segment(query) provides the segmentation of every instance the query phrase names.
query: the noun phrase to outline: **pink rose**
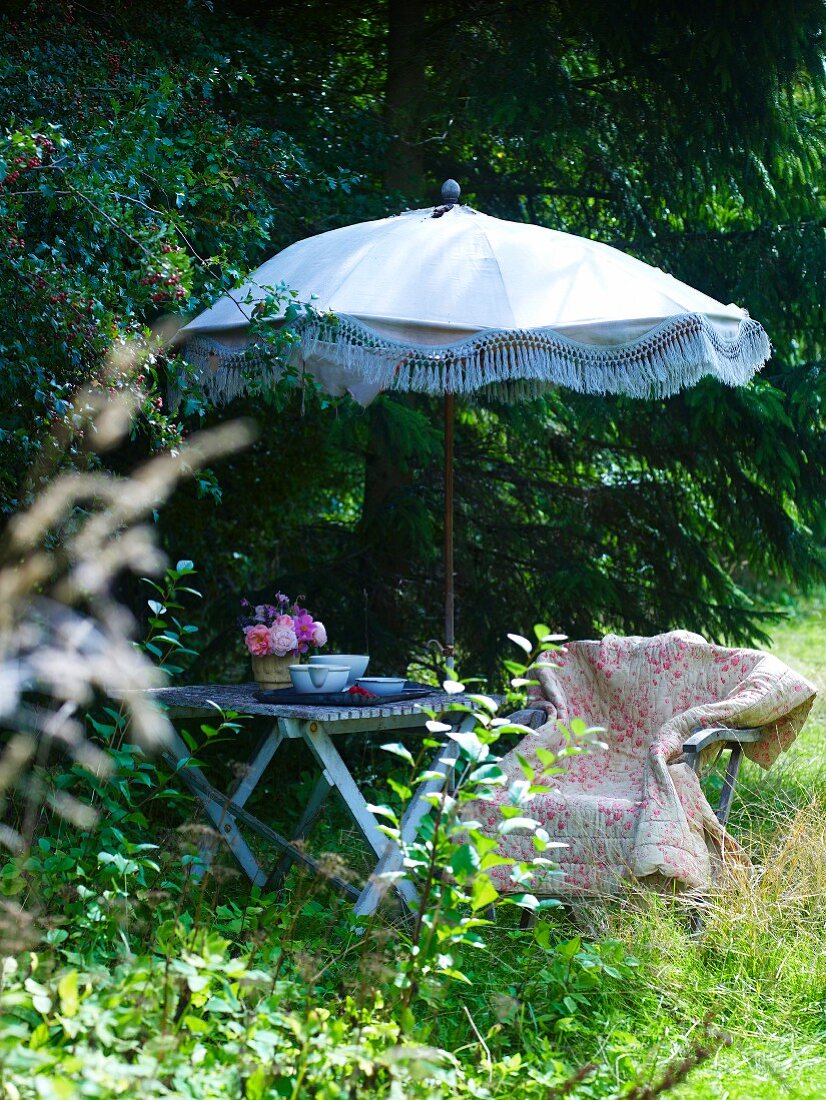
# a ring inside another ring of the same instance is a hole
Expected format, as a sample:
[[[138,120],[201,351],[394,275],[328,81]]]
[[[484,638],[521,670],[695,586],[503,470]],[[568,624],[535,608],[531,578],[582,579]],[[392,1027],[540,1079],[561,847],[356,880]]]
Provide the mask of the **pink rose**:
[[[295,631],[291,625],[281,624],[276,624],[268,631],[271,647],[270,651],[279,656],[284,656],[296,649],[298,643]]]
[[[264,624],[258,624],[245,629],[245,642],[249,652],[254,655],[263,656],[270,654],[272,651],[270,630]]]
[[[322,622],[316,620],[315,625],[314,642],[315,646],[320,647],[326,645],[328,638],[325,626]]]
[[[287,626],[294,630],[294,620],[289,614],[279,614],[274,618],[273,626],[281,625],[282,626]]]

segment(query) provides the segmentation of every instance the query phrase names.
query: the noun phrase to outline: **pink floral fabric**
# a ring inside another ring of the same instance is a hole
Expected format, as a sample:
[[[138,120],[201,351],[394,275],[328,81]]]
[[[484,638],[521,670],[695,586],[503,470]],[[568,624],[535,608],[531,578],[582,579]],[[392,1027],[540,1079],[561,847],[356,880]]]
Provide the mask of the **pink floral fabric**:
[[[608,747],[562,759],[563,773],[549,781],[553,792],[535,796],[526,809],[554,839],[569,846],[549,852],[562,874],[536,874],[531,888],[536,894],[583,895],[613,892],[624,879],[672,880],[678,889],[706,889],[721,856],[746,858],[718,822],[690,766],[681,760],[682,743],[696,728],[717,725],[764,729],[762,740],[744,747],[745,754],[766,769],[790,745],[805,721],[815,697],[815,687],[776,658],[753,650],[721,648],[690,632],[676,631],[650,638],[608,636],[601,641],[570,642],[564,653],[544,656],[557,666],[534,670],[539,685],[531,690],[530,705],[546,709],[548,722],[526,738],[500,762],[509,780],[525,777],[517,757],[527,758],[539,778],[543,770],[536,748],[559,752],[568,736],[560,726],[577,717],[605,730],[601,737]],[[501,854],[529,862],[536,854],[531,834],[519,831],[500,838]],[[493,836],[500,818],[499,805],[507,796],[507,788],[496,788],[492,800],[474,803],[473,814]],[[524,889],[511,883],[508,866],[491,872],[500,890]]]

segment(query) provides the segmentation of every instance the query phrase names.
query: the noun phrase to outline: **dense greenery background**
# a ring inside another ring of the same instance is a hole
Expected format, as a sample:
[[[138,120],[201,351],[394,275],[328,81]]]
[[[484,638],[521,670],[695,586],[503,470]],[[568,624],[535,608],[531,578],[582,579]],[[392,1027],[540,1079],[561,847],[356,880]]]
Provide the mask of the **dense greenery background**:
[[[824,209],[823,7],[813,0],[772,4],[545,2],[203,3],[166,3],[6,4],[0,24],[0,293],[0,499],[8,515],[37,487],[31,464],[51,447],[78,382],[104,378],[107,351],[116,336],[140,334],[168,313],[197,311],[259,262],[298,237],[435,199],[442,178],[457,177],[469,202],[500,216],[534,221],[615,244],[722,299],[743,304],[770,332],[775,355],[757,381],[733,392],[708,382],[677,398],[648,403],[556,393],[531,406],[460,408],[457,445],[458,638],[464,667],[493,672],[504,632],[540,619],[576,637],[607,629],[645,633],[680,625],[732,640],[756,639],[781,585],[805,586],[824,575]],[[341,650],[370,648],[378,670],[396,668],[441,632],[441,412],[438,402],[406,396],[380,398],[368,411],[291,392],[243,400],[217,412],[188,400],[177,415],[163,401],[170,362],[162,353],[136,371],[131,383],[146,392],[142,420],[129,448],[110,457],[115,468],[216,418],[252,413],[261,425],[258,444],[180,494],[158,521],[172,556],[198,563],[210,645],[191,675],[240,675],[233,621],[239,595],[302,591]]]
[[[460,668],[499,675],[503,633],[542,622],[572,634],[688,626],[734,640],[771,635],[775,651],[824,689],[822,596],[775,624],[770,612],[824,577],[824,92],[823,4],[818,0],[589,3],[422,0],[265,3],[213,0],[10,2],[0,9],[0,506],[7,529],[0,556],[0,937],[0,1092],[16,1100],[136,1096],[357,1099],[366,1097],[650,1100],[654,1096],[775,1100],[825,1095],[824,706],[769,777],[745,765],[731,827],[754,861],[754,874],[709,896],[702,939],[691,938],[680,901],[648,894],[569,913],[544,907],[533,930],[520,930],[507,904],[488,926],[482,850],[443,829],[453,798],[439,800],[408,851],[408,871],[426,901],[407,922],[390,903],[367,923],[325,881],[292,870],[281,893],[250,890],[225,849],[202,880],[189,874],[207,835],[179,776],[146,748],[127,706],[102,697],[101,684],[122,684],[123,618],[107,587],[117,572],[121,597],[146,619],[142,651],[170,680],[245,674],[234,620],[239,596],[303,591],[339,649],[370,648],[378,672],[422,654],[441,624],[441,408],[423,397],[382,397],[368,411],[286,388],[214,410],[189,393],[178,411],[167,404],[167,383],[179,370],[164,335],[273,252],[301,236],[436,199],[440,180],[453,175],[479,208],[607,240],[752,313],[768,328],[776,353],[758,380],[735,392],[708,383],[668,402],[638,403],[557,393],[526,407],[461,406],[457,453]],[[164,457],[126,477],[150,453],[175,451],[193,429],[240,415],[256,418],[259,441],[208,472],[191,476],[152,523],[176,566],[152,588],[137,580],[155,555],[138,522],[178,477]],[[391,825],[419,780],[405,747],[357,736],[341,750]],[[259,785],[248,807],[288,834],[315,779],[305,747],[292,741]],[[218,715],[180,732],[222,788],[258,736],[242,715]],[[331,799],[311,840],[327,871],[362,883],[372,864],[346,812]],[[54,473],[102,466],[123,475],[79,496]],[[38,694],[16,699],[30,659],[42,657]],[[465,734],[466,782],[485,781],[471,737]],[[89,398],[81,386],[135,392],[119,402]],[[141,409],[127,444],[110,444],[128,420],[133,402]],[[67,599],[80,629],[61,630]]]

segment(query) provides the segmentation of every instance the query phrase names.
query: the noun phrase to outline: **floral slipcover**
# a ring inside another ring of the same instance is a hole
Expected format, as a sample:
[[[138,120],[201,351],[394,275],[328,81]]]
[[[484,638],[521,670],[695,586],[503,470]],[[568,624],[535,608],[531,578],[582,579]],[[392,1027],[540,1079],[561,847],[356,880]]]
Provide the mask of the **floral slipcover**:
[[[562,726],[575,717],[605,730],[600,736],[608,747],[562,758],[563,773],[546,782],[553,791],[535,796],[525,809],[555,841],[569,845],[549,852],[562,874],[536,873],[530,888],[535,894],[586,895],[614,892],[623,879],[647,879],[651,885],[669,882],[678,889],[705,890],[724,855],[746,858],[719,823],[689,764],[681,760],[681,745],[696,728],[717,725],[765,730],[761,741],[743,746],[745,754],[766,769],[791,743],[801,728],[815,698],[815,687],[776,658],[753,650],[722,648],[684,630],[648,638],[608,636],[601,641],[570,642],[564,652],[543,655],[557,667],[542,667],[532,673],[539,683],[530,690],[529,706],[546,709],[549,721],[519,743],[500,763],[509,781],[525,777],[517,757],[527,758],[540,784],[543,767],[536,754],[537,747],[558,752],[569,738]],[[492,790],[492,799],[474,803],[472,814],[492,836],[501,818],[498,806],[507,796],[507,786]],[[537,855],[530,832],[518,830],[500,838],[500,852],[526,862]],[[510,866],[500,866],[491,875],[501,890],[522,890],[510,880]]]

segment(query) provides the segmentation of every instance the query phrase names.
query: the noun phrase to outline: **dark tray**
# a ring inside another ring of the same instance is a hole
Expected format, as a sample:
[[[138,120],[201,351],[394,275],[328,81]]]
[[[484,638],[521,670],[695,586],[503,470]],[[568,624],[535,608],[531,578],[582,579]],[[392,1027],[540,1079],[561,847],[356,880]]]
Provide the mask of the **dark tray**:
[[[351,695],[345,690],[334,692],[302,693],[292,688],[256,691],[257,701],[270,705],[298,705],[306,707],[326,706],[349,707],[371,707],[382,706],[393,703],[403,703],[433,694],[439,689],[408,681],[401,693],[380,696],[376,695],[367,697],[355,694]]]

